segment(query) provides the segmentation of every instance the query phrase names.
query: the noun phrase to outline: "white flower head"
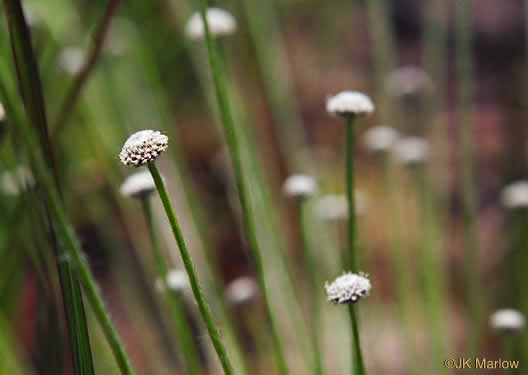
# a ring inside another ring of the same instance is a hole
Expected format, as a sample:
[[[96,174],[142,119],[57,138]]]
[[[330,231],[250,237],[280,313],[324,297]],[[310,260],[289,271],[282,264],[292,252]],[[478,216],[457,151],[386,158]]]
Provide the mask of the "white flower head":
[[[523,208],[528,208],[528,181],[519,181],[508,185],[503,189],[502,194],[502,202],[505,207],[510,209]]]
[[[254,299],[258,292],[258,287],[257,282],[252,278],[247,276],[243,276],[237,278],[228,285],[225,293],[228,301],[233,305],[243,305],[249,302]]]
[[[24,191],[28,190],[35,185],[35,180],[31,171],[31,170],[24,166],[18,166],[13,170],[4,172],[1,176],[0,183],[2,191],[7,195],[11,196],[15,196],[19,194]]]
[[[371,288],[371,283],[367,275],[362,273],[356,274],[349,272],[345,272],[331,283],[325,282],[325,288],[328,301],[341,304],[348,303],[355,303],[360,299],[369,295]]]
[[[315,212],[318,217],[324,220],[340,220],[348,218],[348,201],[346,195],[340,195],[328,194],[318,199],[315,205]],[[355,211],[357,216],[360,216],[366,213],[368,205],[366,196],[360,191],[355,191]]]
[[[368,115],[374,111],[374,105],[368,96],[358,91],[344,91],[328,98],[327,99],[326,106],[327,112],[333,115],[347,118]]]
[[[168,272],[167,277],[167,285],[169,289],[178,292],[182,292],[189,288],[189,281],[187,273],[185,271],[178,269],[173,269]],[[155,285],[156,290],[159,292],[164,292],[165,288],[163,281],[161,279],[157,279]]]
[[[228,12],[222,9],[216,8],[208,8],[206,12],[206,17],[210,32],[212,37],[228,36],[232,34],[236,31],[237,25],[235,18]],[[203,21],[200,12],[195,12],[188,21],[185,30],[188,37],[193,40],[201,40],[205,38],[205,33]]]
[[[317,182],[313,177],[309,175],[300,174],[296,174],[288,177],[283,185],[283,192],[287,195],[292,197],[301,199],[310,197],[314,195],[317,191]]]
[[[133,166],[138,167],[154,161],[159,155],[167,149],[168,145],[168,137],[162,134],[158,131],[150,130],[143,130],[138,132],[137,132],[130,136],[125,143],[119,155],[122,163],[128,166]]]
[[[369,128],[364,135],[364,142],[368,150],[377,153],[381,153],[389,151],[398,140],[399,134],[397,130],[389,126],[380,125]]]
[[[420,137],[413,136],[400,139],[394,146],[393,150],[395,158],[395,160],[404,165],[410,165],[408,166],[418,165],[424,163],[428,159],[430,152],[430,147],[428,142],[424,139]]]
[[[154,192],[156,188],[155,183],[148,169],[143,171],[137,172],[127,177],[121,186],[120,191],[123,196],[139,198],[147,196],[153,192]]]
[[[502,309],[497,311],[490,316],[490,324],[492,328],[498,331],[505,332],[513,332],[520,331],[525,325],[525,319],[524,315],[520,312],[516,310],[512,309]]]
[[[6,119],[6,114],[4,106],[0,103],[0,123],[4,122]]]
[[[433,82],[429,75],[419,67],[411,65],[399,68],[388,74],[388,75],[385,81],[385,88],[388,93],[395,97],[411,96],[424,94],[433,90]]]
[[[78,73],[82,69],[85,59],[85,53],[83,49],[78,47],[65,47],[61,52],[59,56],[59,65],[62,70],[70,75],[74,75]]]

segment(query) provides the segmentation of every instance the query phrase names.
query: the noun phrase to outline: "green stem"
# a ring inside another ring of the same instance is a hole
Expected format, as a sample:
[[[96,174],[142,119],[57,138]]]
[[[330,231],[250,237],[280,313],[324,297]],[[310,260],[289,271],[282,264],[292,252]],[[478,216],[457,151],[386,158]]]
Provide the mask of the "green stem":
[[[149,197],[145,197],[141,199],[146,220],[155,257],[159,275],[165,292],[168,297],[168,301],[174,317],[174,321],[178,332],[181,338],[181,348],[184,353],[184,359],[189,373],[194,375],[201,374],[199,356],[192,338],[192,334],[181,303],[177,291],[172,290],[168,284],[169,267],[159,244],[158,236],[156,234],[150,201]]]
[[[346,267],[349,267],[351,272],[358,272],[356,260],[356,226],[355,199],[354,192],[355,188],[354,175],[354,124],[355,120],[354,117],[348,117],[346,121],[346,191],[348,203],[348,251],[346,259]],[[354,307],[351,303],[349,309],[353,340],[354,354],[355,360],[354,365],[355,369],[354,374],[361,375],[365,375],[365,368],[361,351],[358,321]]]
[[[190,284],[201,314],[203,318],[215,349],[221,362],[225,374],[229,375],[234,373],[232,366],[213,319],[204,298],[190,255],[188,251],[180,228],[171,203],[164,183],[155,164],[149,162],[148,167],[154,180],[165,210],[175,238],[178,245],[183,262],[189,277]]]
[[[323,375],[324,371],[323,369],[322,354],[319,339],[322,335],[321,326],[320,297],[319,293],[320,289],[317,278],[317,263],[309,243],[308,238],[307,229],[305,223],[305,219],[307,212],[307,202],[303,199],[300,203],[299,212],[299,224],[301,228],[301,242],[305,265],[305,270],[309,280],[310,305],[313,325],[312,336],[312,343],[314,358],[314,364],[313,373],[316,375]]]
[[[288,373],[285,357],[281,342],[279,336],[276,320],[271,307],[267,288],[264,277],[264,272],[260,248],[257,240],[256,231],[256,227],[249,200],[250,198],[249,189],[244,179],[239,141],[236,135],[232,113],[228,100],[226,88],[220,65],[218,59],[214,41],[211,36],[206,17],[207,5],[207,0],[200,0],[200,11],[204,25],[209,61],[211,69],[220,113],[226,138],[230,152],[243,215],[243,221],[245,225],[254,262],[266,309],[270,322],[270,331],[272,338],[274,351],[280,375],[284,375]]]

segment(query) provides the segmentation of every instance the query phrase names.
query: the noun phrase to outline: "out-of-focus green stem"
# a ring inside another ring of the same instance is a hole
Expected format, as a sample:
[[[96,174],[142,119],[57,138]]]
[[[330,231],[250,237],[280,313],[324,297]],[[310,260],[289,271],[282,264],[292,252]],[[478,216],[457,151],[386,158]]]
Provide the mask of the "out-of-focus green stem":
[[[180,301],[180,297],[176,291],[172,290],[168,283],[169,266],[164,256],[158,240],[153,219],[151,205],[149,197],[143,197],[141,200],[151,240],[159,275],[163,285],[164,295],[167,295],[168,301],[172,311],[176,327],[181,339],[181,348],[183,352],[184,361],[190,374],[196,375],[201,373],[199,356],[192,338],[192,333]]]
[[[355,142],[354,138],[355,128],[355,117],[350,117],[345,120],[346,132],[346,192],[348,203],[348,250],[345,262],[350,271],[355,273],[359,272],[356,260],[356,219],[355,200],[354,161],[354,156]],[[365,375],[365,368],[360,344],[359,327],[355,309],[353,304],[349,304],[349,311],[353,336],[354,366],[354,374],[359,375]]]
[[[180,228],[171,203],[164,183],[155,164],[149,162],[148,167],[154,180],[170,224],[181,254],[184,265],[188,275],[192,290],[200,312],[205,323],[215,349],[217,353],[223,368],[226,375],[232,375],[234,372],[226,351],[221,339],[214,321],[204,298],[191,257],[188,251]]]
[[[250,203],[250,192],[247,184],[244,179],[239,140],[235,131],[233,117],[229,103],[224,79],[225,79],[219,63],[214,41],[211,35],[207,21],[206,13],[207,9],[207,0],[200,0],[200,11],[204,25],[205,35],[210,66],[211,67],[218,105],[228,146],[230,152],[242,210],[243,220],[248,237],[253,260],[256,268],[257,278],[261,288],[265,306],[270,320],[270,328],[275,356],[280,375],[284,375],[288,373],[284,352],[280,338],[276,319],[271,307],[268,292],[266,286],[260,248],[256,234],[256,226]]]
[[[469,355],[477,355],[480,341],[480,331],[482,319],[483,303],[483,295],[479,287],[480,283],[479,279],[477,229],[477,196],[475,182],[473,151],[474,146],[472,125],[473,119],[472,113],[473,107],[473,75],[471,23],[471,2],[467,0],[456,0],[455,5],[456,72],[457,86],[457,118],[460,132],[462,163],[462,185],[463,219],[465,258],[464,268],[466,276],[466,295],[469,306],[469,320],[470,324],[469,345]]]
[[[311,311],[313,328],[311,337],[313,350],[314,360],[313,371],[314,375],[323,375],[324,373],[320,341],[322,337],[321,325],[321,321],[320,301],[321,297],[319,292],[321,289],[318,282],[317,271],[317,263],[308,239],[307,228],[305,222],[308,212],[308,202],[303,199],[299,204],[299,223],[301,235],[301,241],[304,260],[304,266],[309,283],[310,307]]]

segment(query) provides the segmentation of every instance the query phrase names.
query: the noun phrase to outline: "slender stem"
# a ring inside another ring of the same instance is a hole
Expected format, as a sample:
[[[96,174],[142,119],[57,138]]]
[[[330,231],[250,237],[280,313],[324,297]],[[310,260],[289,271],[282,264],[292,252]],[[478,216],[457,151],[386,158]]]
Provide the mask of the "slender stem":
[[[301,237],[302,249],[304,257],[305,266],[305,270],[309,280],[310,305],[313,325],[312,336],[311,334],[314,359],[313,373],[316,375],[322,375],[324,372],[323,368],[322,353],[319,340],[321,336],[321,326],[320,297],[319,293],[320,289],[317,278],[317,266],[315,258],[309,243],[305,219],[307,211],[307,201],[301,200],[299,208],[299,223],[301,230]]]
[[[148,167],[155,182],[156,186],[164,207],[170,224],[181,254],[184,265],[188,274],[192,290],[200,311],[205,323],[215,349],[221,362],[225,375],[233,374],[233,370],[232,366],[213,319],[204,298],[190,255],[188,251],[180,228],[171,203],[164,183],[155,164],[149,162]]]
[[[151,240],[159,275],[170,306],[173,314],[177,330],[181,338],[181,348],[184,353],[184,359],[189,373],[195,375],[201,373],[199,357],[192,338],[192,333],[185,315],[179,296],[176,291],[172,290],[168,284],[169,267],[159,244],[158,236],[156,234],[150,201],[149,197],[143,197],[141,200]]]
[[[356,221],[355,198],[354,193],[355,189],[354,174],[354,124],[355,120],[354,117],[348,117],[346,121],[346,191],[348,203],[348,251],[346,259],[346,266],[353,272],[358,272],[356,260]],[[360,337],[359,333],[358,320],[354,306],[350,303],[349,310],[353,339],[353,348],[355,360],[354,365],[354,375],[365,375],[365,368],[360,343]]]
[[[255,264],[257,277],[262,291],[264,302],[270,323],[270,331],[272,338],[273,346],[278,368],[280,374],[284,375],[288,373],[284,352],[280,338],[276,320],[271,307],[267,288],[264,277],[264,272],[260,248],[257,240],[256,231],[256,226],[251,206],[249,201],[250,197],[249,190],[245,180],[244,180],[239,140],[235,132],[235,127],[224,81],[216,50],[214,41],[211,36],[206,16],[207,4],[207,0],[200,0],[200,11],[204,25],[209,61],[211,69],[220,113],[226,138],[231,155],[232,162],[241,205],[244,225],[245,224],[253,259]]]

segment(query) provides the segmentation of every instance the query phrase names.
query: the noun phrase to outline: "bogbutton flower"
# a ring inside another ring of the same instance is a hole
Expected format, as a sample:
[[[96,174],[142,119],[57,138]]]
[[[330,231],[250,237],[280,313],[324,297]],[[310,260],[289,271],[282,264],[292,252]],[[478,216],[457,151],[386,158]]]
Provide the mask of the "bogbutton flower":
[[[348,201],[345,195],[340,195],[328,194],[318,199],[315,205],[315,211],[318,217],[324,220],[337,220],[346,219],[348,216]],[[359,191],[355,191],[355,207],[356,215],[359,216],[363,215],[367,210],[367,199],[363,192]]]
[[[328,98],[326,105],[327,112],[333,115],[348,118],[368,115],[374,111],[374,105],[368,96],[358,91],[344,91]]]
[[[7,195],[11,196],[15,196],[19,194],[32,188],[35,184],[35,180],[31,171],[31,170],[24,166],[17,166],[14,170],[5,172],[1,175],[0,179],[0,183],[2,191]]]
[[[528,208],[528,181],[519,181],[506,186],[502,192],[502,202],[505,207],[510,209],[523,208]]]
[[[120,189],[121,194],[128,197],[141,198],[149,195],[156,190],[156,186],[151,174],[148,170],[144,170],[133,174],[127,177],[121,186]]]
[[[428,142],[425,139],[418,137],[413,136],[400,139],[394,146],[393,153],[394,151],[395,160],[404,165],[412,166],[417,165],[423,163],[428,159],[430,151],[430,147]]]
[[[162,134],[158,131],[148,130],[144,130],[137,132],[130,136],[125,143],[119,155],[122,163],[128,166],[138,167],[154,161],[159,155],[167,149],[168,145],[168,137]]]
[[[78,73],[82,69],[85,58],[85,53],[83,49],[78,47],[65,47],[61,52],[59,56],[59,65],[62,70],[70,75],[74,75]]]
[[[300,174],[295,174],[297,175],[292,175],[287,178],[283,185],[283,192],[287,195],[296,198],[301,199],[308,198],[312,196],[316,193],[317,189],[317,182],[312,176],[308,175]]]
[[[525,319],[524,315],[520,312],[516,310],[512,309],[502,309],[497,311],[490,316],[490,324],[492,328],[498,331],[505,332],[515,332],[520,331],[524,327],[525,323]]]
[[[235,32],[237,26],[235,18],[228,12],[222,9],[216,8],[208,8],[206,12],[206,17],[210,32],[212,37],[229,36]],[[195,12],[188,21],[185,29],[186,35],[193,40],[201,40],[205,38],[205,31],[202,18],[200,12]]]
[[[258,291],[258,287],[257,283],[253,278],[246,276],[242,276],[232,281],[227,287],[225,294],[228,301],[233,305],[237,306],[246,304],[252,300],[256,297]]]
[[[371,288],[371,283],[367,275],[362,273],[356,274],[347,271],[340,276],[331,283],[325,282],[325,288],[328,301],[341,304],[348,303],[355,303],[360,299],[369,295]]]
[[[364,135],[364,143],[368,150],[376,153],[381,152],[388,152],[398,140],[399,134],[397,130],[388,126],[380,125],[369,128]]]
[[[182,292],[189,288],[189,280],[186,272],[182,270],[178,269],[173,269],[168,272],[167,277],[167,285],[169,289],[178,292]],[[161,279],[157,279],[156,282],[155,287],[158,292],[163,292],[165,289],[165,285]]]

